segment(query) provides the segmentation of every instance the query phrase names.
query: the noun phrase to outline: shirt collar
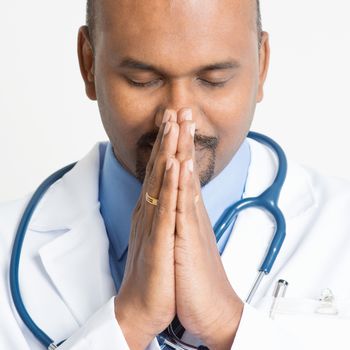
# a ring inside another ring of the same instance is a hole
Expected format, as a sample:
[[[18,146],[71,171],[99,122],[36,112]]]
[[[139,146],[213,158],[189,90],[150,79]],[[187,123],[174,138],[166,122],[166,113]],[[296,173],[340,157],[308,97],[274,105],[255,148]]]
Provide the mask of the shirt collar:
[[[142,185],[139,180],[126,170],[115,157],[111,143],[101,144],[101,157],[102,161],[100,175],[100,186],[99,197],[101,205],[100,210],[104,220],[110,243],[118,259],[121,257],[127,248],[132,217],[132,213],[140,194]],[[103,156],[103,147],[106,153]]]
[[[100,209],[106,226],[106,230],[109,238],[110,244],[116,255],[117,259],[121,258],[127,249],[133,210],[137,202],[141,191],[142,185],[138,180],[121,165],[114,155],[111,143],[102,143],[100,149],[100,154],[101,160],[100,173],[99,198],[101,205]],[[250,152],[249,143],[245,140],[232,159],[220,173],[202,188],[202,196],[211,222],[213,226],[224,210],[230,205],[237,201],[242,197],[250,163]]]

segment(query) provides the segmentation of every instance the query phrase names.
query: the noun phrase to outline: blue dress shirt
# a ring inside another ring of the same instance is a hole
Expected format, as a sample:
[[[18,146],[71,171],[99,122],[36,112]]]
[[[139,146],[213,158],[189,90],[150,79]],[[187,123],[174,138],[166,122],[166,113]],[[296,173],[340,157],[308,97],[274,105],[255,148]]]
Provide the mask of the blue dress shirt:
[[[111,143],[100,143],[100,173],[99,192],[100,210],[105,223],[106,229],[110,244],[109,247],[109,259],[111,272],[115,285],[117,293],[118,292],[123,278],[127,255],[129,236],[133,210],[136,204],[140,194],[142,186],[139,180],[126,170],[115,157]],[[220,173],[202,188],[202,196],[213,228],[216,222],[225,209],[232,204],[241,199],[244,190],[250,162],[250,150],[248,141],[245,140],[232,159]],[[218,248],[221,254],[224,249],[232,230],[233,222],[231,227],[227,230],[218,243]]]

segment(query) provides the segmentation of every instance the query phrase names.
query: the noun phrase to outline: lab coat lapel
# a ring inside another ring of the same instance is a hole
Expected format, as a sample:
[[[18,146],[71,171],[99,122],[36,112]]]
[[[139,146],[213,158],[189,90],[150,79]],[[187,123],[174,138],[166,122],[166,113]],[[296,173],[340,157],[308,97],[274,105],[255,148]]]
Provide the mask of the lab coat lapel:
[[[110,274],[108,258],[108,241],[103,220],[99,212],[98,191],[99,159],[99,150],[97,144],[92,151],[84,158],[68,173],[62,179],[52,186],[43,199],[32,221],[31,229],[44,234],[61,231],[63,232],[41,248],[39,252],[42,263],[53,285],[78,323],[82,324],[95,311],[115,293],[113,282]]]
[[[271,219],[262,210],[252,208],[241,212],[237,219],[230,237],[222,256],[222,261],[231,284],[241,299],[245,301],[257,276],[258,271],[274,232],[274,226]],[[264,295],[271,286],[271,281],[276,278],[281,265],[286,261],[287,256],[292,250],[292,246],[296,244],[303,232],[298,230],[292,232],[288,230],[293,228],[294,222],[304,219],[311,209],[316,207],[316,200],[306,171],[296,164],[289,162],[288,167],[287,177],[280,196],[279,205],[285,217],[287,225],[286,238],[270,274],[264,277],[263,281],[256,294],[255,301]],[[244,196],[245,198],[259,195],[273,182],[277,168],[277,161],[272,153],[265,147],[255,141],[249,139],[251,150],[251,161]]]
[[[67,232],[40,249],[40,256],[45,269],[56,289],[79,324],[81,324],[114,294],[114,289],[113,282],[110,276],[108,257],[108,240],[106,235],[103,221],[99,213],[99,207],[97,206],[88,214],[75,223],[73,227]]]

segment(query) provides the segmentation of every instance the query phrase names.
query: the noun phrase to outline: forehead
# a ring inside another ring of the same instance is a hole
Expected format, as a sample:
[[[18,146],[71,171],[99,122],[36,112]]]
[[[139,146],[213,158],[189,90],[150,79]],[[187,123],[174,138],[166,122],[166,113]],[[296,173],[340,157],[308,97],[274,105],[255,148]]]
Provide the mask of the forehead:
[[[243,54],[253,46],[257,45],[256,18],[255,0],[100,0],[95,0],[97,5],[96,12],[97,17],[96,28],[97,42],[101,42],[103,49],[111,52],[115,55],[128,56],[149,61],[156,58],[158,61],[167,60],[168,67],[172,62],[178,66],[180,56],[185,65],[184,56],[189,63],[194,59],[199,60],[203,57],[203,64],[208,59],[214,60],[219,56],[229,56],[233,53]]]

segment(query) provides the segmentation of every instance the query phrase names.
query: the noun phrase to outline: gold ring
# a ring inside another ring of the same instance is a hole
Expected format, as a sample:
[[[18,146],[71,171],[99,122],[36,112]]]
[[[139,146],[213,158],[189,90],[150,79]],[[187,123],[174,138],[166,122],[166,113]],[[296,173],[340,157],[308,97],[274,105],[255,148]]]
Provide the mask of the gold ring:
[[[157,206],[158,202],[158,199],[155,198],[149,195],[147,191],[146,193],[145,198],[147,202],[155,206]]]

